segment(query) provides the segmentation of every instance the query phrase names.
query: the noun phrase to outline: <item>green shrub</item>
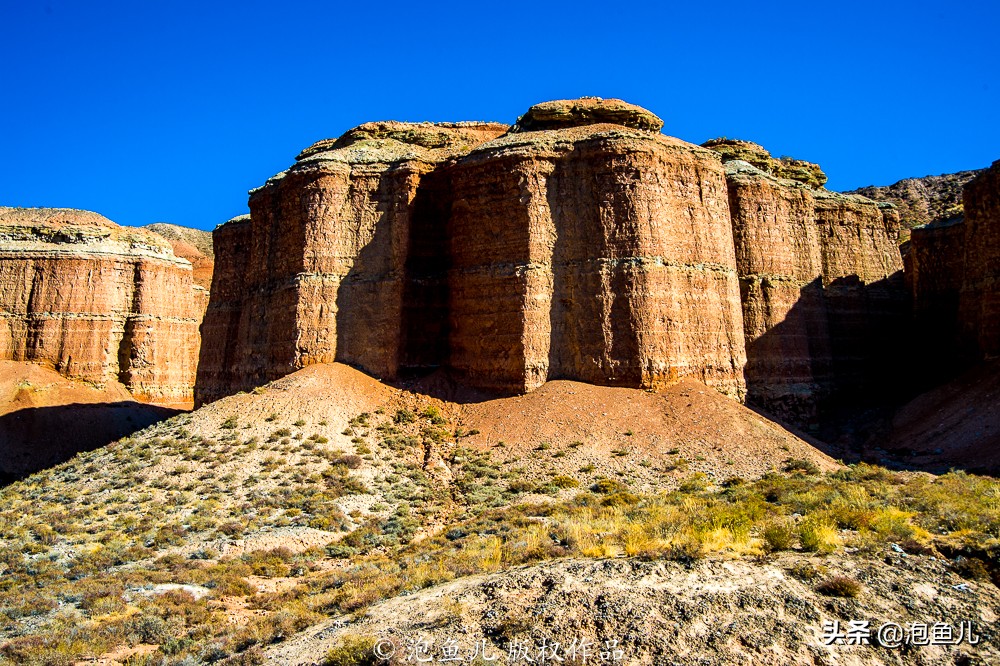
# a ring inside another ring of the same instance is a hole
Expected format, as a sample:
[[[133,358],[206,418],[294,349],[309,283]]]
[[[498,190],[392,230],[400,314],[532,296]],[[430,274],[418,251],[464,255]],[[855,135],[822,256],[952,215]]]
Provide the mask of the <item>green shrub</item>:
[[[815,463],[806,459],[788,459],[785,464],[783,470],[789,473],[803,473],[809,475],[817,475],[821,471]]]
[[[765,526],[762,532],[762,536],[765,543],[765,549],[770,552],[782,551],[791,549],[795,540],[795,531],[793,526],[790,522],[784,521],[775,521]]]
[[[376,640],[370,636],[347,635],[340,639],[337,645],[326,654],[324,666],[374,666],[380,662],[375,653]]]

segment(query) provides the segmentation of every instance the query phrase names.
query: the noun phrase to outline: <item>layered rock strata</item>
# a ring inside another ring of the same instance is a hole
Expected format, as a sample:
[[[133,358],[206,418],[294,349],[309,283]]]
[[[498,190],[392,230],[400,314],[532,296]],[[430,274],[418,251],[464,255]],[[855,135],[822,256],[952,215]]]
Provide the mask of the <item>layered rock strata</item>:
[[[633,127],[603,123],[598,110],[579,114],[575,128],[563,114],[556,129],[524,130],[524,117],[514,132],[479,147],[452,168],[453,203],[451,222],[451,366],[469,383],[506,392],[527,392],[550,379],[565,378],[606,385],[648,387],[691,375],[735,397],[743,396],[744,344],[724,173],[713,153],[652,131],[645,117]]]
[[[445,342],[446,268],[435,261],[443,252],[445,215],[438,210],[448,198],[430,196],[437,186],[433,174],[437,168],[506,131],[507,126],[493,123],[381,123],[362,124],[339,139],[318,142],[300,154],[295,165],[250,194],[251,217],[227,223],[216,230],[217,261],[211,301],[204,323],[205,338],[198,378],[198,401],[205,402],[268,381],[313,363],[339,361],[358,366],[383,379],[395,377],[403,366],[441,363],[440,355],[413,341],[419,339],[440,347]]]
[[[719,139],[704,149],[661,134],[662,121],[647,110],[620,101],[588,98],[537,104],[514,125],[371,123],[302,151],[295,165],[250,194],[251,217],[224,224],[214,233],[218,255],[199,371],[198,400],[206,401],[263,383],[310,363],[338,360],[388,379],[410,369],[446,367],[466,386],[519,394],[555,378],[631,387],[652,387],[692,376],[738,399],[748,390],[759,402],[796,422],[809,422],[824,399],[873,387],[906,301],[897,246],[898,221],[892,207],[822,189],[826,177],[817,165],[789,158],[775,159],[757,144]],[[750,156],[761,168],[735,158]]]
[[[198,348],[198,311],[193,299],[191,263],[174,255],[169,244],[155,234],[143,230],[124,228],[94,213],[62,209],[22,209],[0,208],[0,359],[48,363],[63,374],[100,384],[118,380],[140,399],[158,402],[191,401]]]
[[[887,346],[905,320],[907,303],[901,277],[902,261],[895,242],[899,224],[892,208],[857,196],[835,194],[795,180],[778,178],[742,160],[726,161],[730,210],[740,284],[747,352],[746,378],[749,399],[789,422],[815,425],[821,406],[837,395],[875,385]]]
[[[167,240],[170,244],[175,256],[187,259],[192,265],[193,292],[196,306],[200,314],[198,318],[203,317],[208,305],[214,264],[214,252],[212,244],[212,234],[209,232],[166,223],[154,223],[144,227]]]
[[[963,196],[964,216],[964,269],[958,319],[959,331],[966,355],[977,358],[1000,356],[1000,159],[966,185]]]

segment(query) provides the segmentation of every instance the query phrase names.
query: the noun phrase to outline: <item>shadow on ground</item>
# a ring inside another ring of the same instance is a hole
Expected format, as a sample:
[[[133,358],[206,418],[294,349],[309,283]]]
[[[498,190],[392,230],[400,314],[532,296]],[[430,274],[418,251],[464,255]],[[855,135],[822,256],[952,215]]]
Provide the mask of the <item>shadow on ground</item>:
[[[77,453],[98,448],[179,413],[183,410],[128,401],[93,404],[75,403],[57,406],[30,407],[0,415],[0,485],[67,460]]]

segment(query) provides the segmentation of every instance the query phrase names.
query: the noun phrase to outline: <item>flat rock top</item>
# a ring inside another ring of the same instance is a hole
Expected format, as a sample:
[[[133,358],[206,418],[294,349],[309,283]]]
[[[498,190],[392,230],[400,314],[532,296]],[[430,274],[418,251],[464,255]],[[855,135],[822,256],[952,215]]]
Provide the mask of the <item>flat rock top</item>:
[[[698,146],[661,133],[627,127],[617,124],[601,123],[555,129],[528,131],[512,131],[473,149],[463,162],[490,160],[502,156],[528,156],[535,158],[551,156],[576,149],[585,144],[599,145],[611,152],[630,152],[656,150],[665,150],[715,163],[714,153]]]
[[[573,100],[555,100],[534,105],[518,119],[514,131],[531,131],[559,129],[599,124],[610,124],[654,132],[660,131],[664,123],[659,117],[644,108],[616,99],[605,99],[594,97],[585,97]]]
[[[105,227],[116,229],[121,227],[98,213],[89,211],[63,208],[28,208],[0,207],[0,225],[9,226],[50,226],[54,227],[72,225]]]
[[[413,123],[392,121],[369,122],[351,129],[339,138],[318,141],[301,152],[296,158],[298,162],[307,162],[311,160],[329,160],[368,163],[423,158],[436,161],[467,152],[476,146],[499,136],[510,128],[505,124],[492,122]]]
[[[96,213],[82,210],[53,208],[22,208],[0,207],[0,251],[25,253],[92,253],[130,255],[152,257],[190,266],[187,260],[176,257],[169,241],[145,228],[123,227]]]

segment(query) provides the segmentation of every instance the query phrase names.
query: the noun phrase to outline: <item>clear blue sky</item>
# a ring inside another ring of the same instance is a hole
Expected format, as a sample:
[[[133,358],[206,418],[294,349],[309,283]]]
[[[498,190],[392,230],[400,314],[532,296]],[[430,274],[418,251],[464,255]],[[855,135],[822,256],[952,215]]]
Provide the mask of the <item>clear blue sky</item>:
[[[73,207],[95,210],[124,225],[165,221],[207,229],[246,210],[247,190],[290,165],[300,148],[369,120],[513,120],[534,102],[587,95],[622,98],[649,108],[665,120],[664,132],[695,143],[720,135],[756,140],[777,155],[786,154],[821,163],[836,190],[985,166],[1000,158],[1000,3],[994,2],[702,2],[664,3],[620,2],[461,2],[269,2],[207,3],[133,1],[128,3],[0,0],[0,205]]]

